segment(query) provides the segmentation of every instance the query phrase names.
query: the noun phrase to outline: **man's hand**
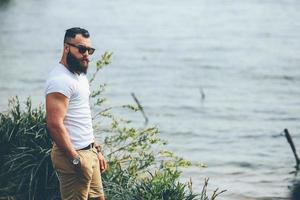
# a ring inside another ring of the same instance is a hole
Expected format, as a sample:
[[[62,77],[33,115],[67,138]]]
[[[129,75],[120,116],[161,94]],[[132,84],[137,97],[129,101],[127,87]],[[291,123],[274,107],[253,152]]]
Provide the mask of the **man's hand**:
[[[100,168],[101,173],[102,173],[106,171],[108,166],[106,161],[105,160],[105,159],[101,152],[98,152],[98,156]]]

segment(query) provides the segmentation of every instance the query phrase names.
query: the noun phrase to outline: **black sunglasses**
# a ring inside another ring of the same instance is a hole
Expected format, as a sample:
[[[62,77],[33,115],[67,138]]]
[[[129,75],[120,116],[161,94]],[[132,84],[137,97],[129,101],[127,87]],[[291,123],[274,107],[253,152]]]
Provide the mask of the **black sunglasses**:
[[[94,53],[95,49],[94,48],[86,47],[81,45],[77,45],[70,43],[66,43],[69,45],[77,48],[81,54],[84,54],[87,50],[88,52],[88,54],[91,55]]]

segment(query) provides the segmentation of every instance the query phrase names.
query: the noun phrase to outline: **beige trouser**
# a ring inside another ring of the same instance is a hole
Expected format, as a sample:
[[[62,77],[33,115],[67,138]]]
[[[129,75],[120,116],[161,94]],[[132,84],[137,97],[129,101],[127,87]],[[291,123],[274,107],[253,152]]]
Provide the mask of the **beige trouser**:
[[[62,200],[86,200],[89,198],[95,198],[104,196],[103,186],[102,185],[101,176],[97,151],[94,147],[90,149],[86,150],[79,150],[77,151],[80,157],[80,164],[77,166],[73,165],[70,160],[61,149],[59,149],[54,143],[51,153],[51,157],[54,168],[57,172],[60,184],[60,191]]]

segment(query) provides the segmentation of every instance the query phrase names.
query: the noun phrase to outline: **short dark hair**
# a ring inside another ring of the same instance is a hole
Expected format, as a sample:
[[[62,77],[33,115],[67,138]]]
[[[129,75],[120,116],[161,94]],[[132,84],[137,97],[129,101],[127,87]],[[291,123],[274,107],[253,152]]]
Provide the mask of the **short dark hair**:
[[[91,37],[90,36],[89,32],[85,29],[78,27],[72,27],[74,28],[67,29],[64,37],[64,43],[69,42],[70,42],[71,38],[76,38],[74,37],[78,34],[80,34],[84,37],[87,38]]]

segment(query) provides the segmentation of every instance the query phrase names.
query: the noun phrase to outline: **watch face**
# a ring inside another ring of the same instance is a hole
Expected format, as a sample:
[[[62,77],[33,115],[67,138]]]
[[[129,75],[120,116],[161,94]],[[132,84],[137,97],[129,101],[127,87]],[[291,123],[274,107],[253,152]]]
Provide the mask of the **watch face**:
[[[72,161],[74,165],[78,165],[80,161],[80,157],[75,158],[73,161]]]

